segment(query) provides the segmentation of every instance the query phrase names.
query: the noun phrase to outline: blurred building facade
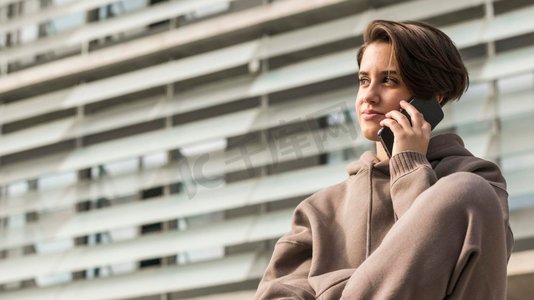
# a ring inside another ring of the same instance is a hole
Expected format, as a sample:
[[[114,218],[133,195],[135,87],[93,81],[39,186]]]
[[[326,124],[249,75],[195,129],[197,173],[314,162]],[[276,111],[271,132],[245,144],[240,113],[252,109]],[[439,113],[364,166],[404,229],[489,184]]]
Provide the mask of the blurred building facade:
[[[447,32],[461,50],[471,76],[470,88],[461,101],[445,107],[446,117],[436,131],[458,133],[475,155],[497,162],[502,168],[509,185],[511,218],[516,244],[509,266],[509,299],[524,299],[534,291],[534,127],[534,6],[530,0],[420,0],[404,1],[382,0],[122,0],[0,0],[0,269],[0,299],[102,299],[107,298],[156,299],[250,299],[267,264],[275,241],[288,230],[292,209],[312,192],[345,179],[345,165],[373,146],[358,135],[353,103],[357,90],[355,55],[365,26],[371,19],[418,20],[432,23]]]

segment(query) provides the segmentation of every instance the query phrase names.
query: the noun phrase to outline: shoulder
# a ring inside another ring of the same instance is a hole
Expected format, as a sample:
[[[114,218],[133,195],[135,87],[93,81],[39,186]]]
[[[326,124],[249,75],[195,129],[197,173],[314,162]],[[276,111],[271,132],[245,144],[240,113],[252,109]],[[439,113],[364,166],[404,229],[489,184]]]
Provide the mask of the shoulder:
[[[440,178],[458,172],[469,172],[474,173],[484,178],[491,184],[502,189],[506,189],[506,183],[499,166],[493,162],[475,156],[465,148],[463,140],[456,134],[449,133],[435,136],[431,140],[429,146],[429,151],[427,157],[436,173],[437,177]]]
[[[457,156],[453,155],[445,157],[439,161],[434,168],[438,176],[441,177],[449,175],[458,172],[469,172],[474,173],[484,178],[491,184],[504,190],[506,189],[506,182],[499,166],[494,162],[471,155],[467,156]]]

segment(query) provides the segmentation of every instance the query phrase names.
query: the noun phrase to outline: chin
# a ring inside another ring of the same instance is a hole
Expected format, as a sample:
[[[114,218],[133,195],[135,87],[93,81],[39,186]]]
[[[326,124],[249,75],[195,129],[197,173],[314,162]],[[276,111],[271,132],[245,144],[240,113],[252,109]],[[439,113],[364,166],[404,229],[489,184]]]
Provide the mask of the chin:
[[[381,126],[364,126],[360,125],[361,131],[362,136],[371,141],[379,141],[379,137],[377,135],[378,132],[381,128]]]
[[[375,129],[377,130],[373,129],[367,129],[362,131],[362,135],[368,140],[373,141],[379,141],[379,137],[378,137],[377,133],[380,128]]]

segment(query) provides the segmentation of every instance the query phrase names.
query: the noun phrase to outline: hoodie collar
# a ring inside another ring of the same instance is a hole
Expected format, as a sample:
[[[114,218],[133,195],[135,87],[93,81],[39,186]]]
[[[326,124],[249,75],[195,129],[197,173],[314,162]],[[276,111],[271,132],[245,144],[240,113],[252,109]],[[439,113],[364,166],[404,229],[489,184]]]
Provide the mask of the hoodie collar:
[[[349,175],[353,175],[363,169],[368,169],[372,168],[377,169],[381,171],[389,172],[389,159],[383,161],[379,161],[376,156],[372,151],[365,151],[358,160],[354,160],[347,165],[346,169]]]
[[[437,135],[431,138],[427,153],[427,157],[430,162],[434,161],[438,161],[447,156],[473,156],[467,149],[465,149],[463,140],[457,135],[452,133],[443,134]],[[349,175],[354,175],[362,169],[368,169],[372,167],[385,173],[389,173],[389,159],[379,162],[374,153],[370,151],[366,151],[361,155],[359,159],[351,162],[345,167]]]

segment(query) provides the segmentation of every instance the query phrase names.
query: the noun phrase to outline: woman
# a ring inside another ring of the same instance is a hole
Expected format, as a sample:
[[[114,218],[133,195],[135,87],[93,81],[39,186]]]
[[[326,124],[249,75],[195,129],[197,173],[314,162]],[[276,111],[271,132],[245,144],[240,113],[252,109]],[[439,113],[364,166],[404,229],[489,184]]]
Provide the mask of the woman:
[[[367,152],[347,167],[349,176],[345,181],[317,192],[299,204],[293,215],[291,231],[277,242],[272,258],[256,292],[256,299],[506,299],[506,265],[511,253],[513,238],[509,226],[506,184],[497,165],[474,156],[464,148],[462,140],[452,133],[430,137],[430,126],[419,112],[406,101],[414,97],[425,99],[435,98],[442,105],[461,96],[468,86],[468,74],[457,49],[447,35],[432,26],[417,22],[373,21],[364,32],[364,44],[358,52],[359,88],[355,105],[362,136],[376,142],[376,153]],[[390,128],[395,138],[390,159],[376,135],[382,126]],[[400,112],[401,107],[409,113],[411,122]]]

